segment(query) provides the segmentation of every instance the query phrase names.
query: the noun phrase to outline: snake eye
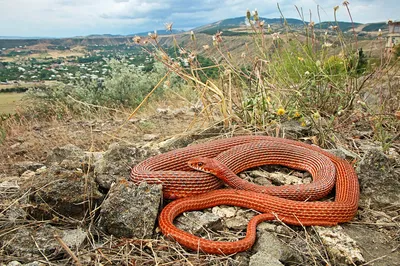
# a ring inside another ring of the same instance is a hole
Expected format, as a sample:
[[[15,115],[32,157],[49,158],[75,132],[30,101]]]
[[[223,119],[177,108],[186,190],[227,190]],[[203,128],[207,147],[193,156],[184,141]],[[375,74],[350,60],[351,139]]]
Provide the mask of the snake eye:
[[[203,162],[198,162],[197,166],[199,167],[203,166]]]

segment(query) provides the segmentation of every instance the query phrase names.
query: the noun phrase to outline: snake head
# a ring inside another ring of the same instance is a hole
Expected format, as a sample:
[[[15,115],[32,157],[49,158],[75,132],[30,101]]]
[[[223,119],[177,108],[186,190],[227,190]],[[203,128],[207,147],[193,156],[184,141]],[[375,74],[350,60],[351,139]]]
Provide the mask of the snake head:
[[[188,163],[189,167],[190,167],[196,170],[208,173],[215,175],[217,175],[218,169],[218,167],[214,159],[205,157],[197,157],[189,160]]]

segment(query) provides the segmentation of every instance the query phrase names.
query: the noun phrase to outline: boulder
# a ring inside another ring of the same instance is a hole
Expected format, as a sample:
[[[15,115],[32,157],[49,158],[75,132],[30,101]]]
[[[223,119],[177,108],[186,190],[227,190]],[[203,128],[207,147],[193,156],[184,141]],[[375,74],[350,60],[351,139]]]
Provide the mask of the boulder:
[[[155,227],[158,213],[162,198],[162,185],[150,185],[143,183],[137,186],[132,183],[125,180],[122,180],[111,187],[108,198],[103,202],[100,213],[99,225],[108,233],[118,237],[151,238]]]

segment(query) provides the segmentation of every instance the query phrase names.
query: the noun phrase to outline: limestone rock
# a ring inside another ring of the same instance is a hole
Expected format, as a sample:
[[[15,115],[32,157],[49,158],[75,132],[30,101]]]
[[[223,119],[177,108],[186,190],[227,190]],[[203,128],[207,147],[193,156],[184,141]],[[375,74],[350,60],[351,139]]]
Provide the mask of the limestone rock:
[[[57,147],[53,149],[46,159],[47,164],[52,165],[58,165],[63,167],[67,169],[73,169],[80,168],[82,169],[85,162],[85,153],[83,150],[76,146],[71,144],[67,144],[67,145],[61,147]]]
[[[220,222],[220,217],[213,213],[196,211],[191,211],[193,212],[184,213],[184,215],[179,216],[176,220],[176,224],[178,228],[182,229],[182,230],[190,232],[194,234],[199,234],[204,233],[204,229],[217,230],[221,229],[222,225]]]
[[[350,236],[346,234],[341,226],[328,227],[314,226],[315,230],[318,234],[322,242],[326,248],[329,254],[335,265],[357,265],[365,262],[360,249],[357,244]]]
[[[366,152],[357,169],[358,176],[361,190],[361,202],[371,201],[371,206],[379,208],[391,205],[400,205],[400,180],[399,178],[400,174],[399,169],[395,169],[396,162],[394,158],[392,158],[385,154],[380,149],[372,148]]]
[[[20,175],[25,172],[29,170],[30,171],[35,171],[40,168],[45,166],[43,165],[45,164],[29,161],[25,161],[21,162],[18,162],[14,164],[14,167],[17,171],[19,175]]]
[[[129,178],[130,172],[131,167],[145,159],[158,153],[158,151],[139,147],[137,146],[124,143],[115,143],[111,144],[108,150],[104,154],[103,158],[96,162],[94,170],[96,178],[96,182],[103,188],[110,189],[112,183],[117,182],[121,180],[126,180]]]
[[[44,253],[50,259],[59,256],[59,254],[64,252],[60,245],[57,241],[54,236],[58,235],[64,240],[70,239],[71,230],[64,231],[55,227],[46,224],[46,225],[27,227],[22,227],[18,230],[12,233],[6,234],[0,239],[0,242],[6,254],[31,260],[32,259],[42,259]],[[64,241],[65,244],[72,249],[78,249],[83,242],[84,241]],[[86,233],[82,232],[80,238],[81,240],[86,238]]]
[[[98,185],[95,183],[92,175],[87,175],[79,171],[68,170],[58,167],[53,166],[42,173],[31,182],[24,184],[29,189],[34,192],[29,195],[30,206],[28,208],[28,212],[37,219],[50,219],[61,214],[67,217],[72,217],[78,219],[83,219],[89,210],[90,206],[94,207],[102,201],[103,195],[98,189]]]
[[[108,198],[104,202],[101,207],[99,224],[107,232],[118,237],[126,237],[147,238],[151,238],[155,226],[159,208],[162,198],[162,185],[149,185],[142,182],[138,187],[132,183],[125,180],[123,180],[111,187]]]
[[[250,257],[250,261],[249,266],[282,266],[286,264],[282,264],[292,256],[290,254],[291,252],[287,246],[283,245],[276,235],[270,232],[263,231],[258,238],[252,250],[256,253]]]

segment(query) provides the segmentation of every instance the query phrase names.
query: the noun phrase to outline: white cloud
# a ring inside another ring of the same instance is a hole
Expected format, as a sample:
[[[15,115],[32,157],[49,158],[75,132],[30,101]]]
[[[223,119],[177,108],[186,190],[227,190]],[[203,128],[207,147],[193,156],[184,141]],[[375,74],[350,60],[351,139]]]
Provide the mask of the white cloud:
[[[200,0],[194,1],[178,0],[48,0],[0,0],[0,35],[41,36],[67,36],[86,35],[96,33],[126,34],[163,28],[164,22],[174,22],[174,28],[190,28],[231,17],[244,16],[247,8],[251,10],[257,8],[260,15],[267,18],[280,17],[280,13],[277,8],[276,2],[261,2],[257,0]],[[293,1],[283,0],[279,1],[281,10],[285,17],[299,18],[295,5],[302,9],[306,20],[310,18],[309,10],[311,10],[312,20],[318,22],[317,6],[319,2],[321,20],[333,20],[333,6],[340,5],[337,15],[339,20],[350,21],[349,16],[341,1],[331,0],[297,0]],[[398,19],[398,11],[392,7],[397,5],[397,1],[393,0],[380,1],[376,0],[353,0],[349,5],[354,21],[359,22],[368,22],[385,21],[390,18]]]

